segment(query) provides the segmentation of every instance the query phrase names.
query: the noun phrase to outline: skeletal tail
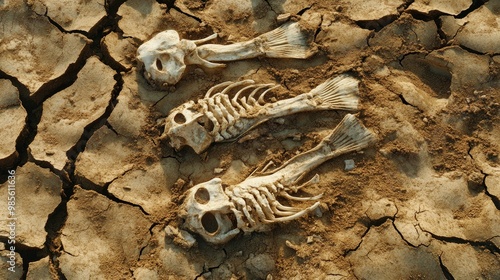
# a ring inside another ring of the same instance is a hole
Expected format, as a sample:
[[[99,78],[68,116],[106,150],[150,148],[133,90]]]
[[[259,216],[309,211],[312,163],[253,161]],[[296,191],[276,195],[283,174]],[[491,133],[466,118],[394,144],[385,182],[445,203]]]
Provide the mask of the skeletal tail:
[[[358,109],[358,99],[359,92],[358,85],[359,81],[352,77],[345,74],[329,79],[315,88],[309,93],[319,101],[318,106],[327,108],[328,109],[332,109],[354,111]]]
[[[263,41],[263,49],[267,57],[286,58],[291,58],[304,59],[309,57],[315,53],[317,49],[310,47],[308,38],[310,37],[306,30],[302,30],[297,22],[289,22],[273,30],[258,37]]]
[[[359,120],[353,114],[347,114],[332,132],[330,135],[323,139],[318,148],[328,152],[327,157],[334,157],[346,153],[360,150],[365,148],[375,141],[375,137],[373,133],[363,126]]]
[[[276,169],[262,174],[265,175],[273,173],[278,177],[283,178],[283,185],[291,186],[301,180],[307,173],[326,161],[340,155],[365,148],[375,141],[375,135],[361,124],[359,120],[352,114],[347,114],[331,133],[322,140],[317,146],[310,150],[292,158]],[[296,170],[302,170],[299,172]]]

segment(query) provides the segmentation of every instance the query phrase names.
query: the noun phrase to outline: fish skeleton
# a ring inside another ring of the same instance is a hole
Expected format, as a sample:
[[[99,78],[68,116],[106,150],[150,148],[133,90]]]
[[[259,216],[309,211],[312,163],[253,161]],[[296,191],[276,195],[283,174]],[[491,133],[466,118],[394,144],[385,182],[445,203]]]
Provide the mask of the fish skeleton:
[[[365,148],[375,140],[374,134],[364,127],[354,115],[347,114],[334,130],[315,147],[292,158],[275,170],[251,175],[241,182],[234,185],[225,185],[220,178],[215,178],[209,181],[195,185],[186,192],[185,199],[179,212],[184,221],[184,226],[187,230],[199,234],[207,241],[214,244],[223,244],[231,239],[241,232],[248,233],[255,231],[264,231],[269,230],[269,225],[280,222],[290,221],[301,217],[317,208],[322,194],[308,197],[302,197],[291,194],[302,188],[320,182],[318,173],[305,183],[300,184],[301,180],[313,169],[328,160],[343,154]],[[290,201],[314,201],[313,205],[303,208],[284,205],[277,200],[278,196]]]
[[[163,137],[168,138],[171,146],[177,150],[185,146],[190,146],[198,154],[204,151],[214,142],[230,141],[236,139],[258,125],[271,119],[301,112],[327,110],[338,110],[355,111],[358,107],[358,80],[349,75],[343,74],[329,79],[309,92],[300,94],[294,97],[272,102],[265,101],[266,95],[278,86],[274,84],[257,84],[252,80],[246,80],[235,82],[230,81],[221,83],[209,89],[203,98],[196,102],[189,101],[172,110],[167,117]]]

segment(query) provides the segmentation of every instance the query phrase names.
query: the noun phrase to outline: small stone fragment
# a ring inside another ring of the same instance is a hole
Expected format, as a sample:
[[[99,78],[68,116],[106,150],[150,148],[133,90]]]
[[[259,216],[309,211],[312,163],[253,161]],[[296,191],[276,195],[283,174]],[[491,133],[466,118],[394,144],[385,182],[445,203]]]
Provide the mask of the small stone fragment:
[[[321,218],[323,215],[322,205],[320,205],[320,206],[314,209],[314,215],[319,218]]]
[[[186,231],[181,229],[176,228],[171,225],[167,225],[165,228],[165,232],[166,236],[172,238],[175,243],[187,249],[188,249],[195,245],[196,243],[196,239],[190,234]]]
[[[286,13],[284,14],[280,14],[278,15],[276,21],[277,19],[277,23],[281,24],[285,22],[290,19],[291,15],[290,13]]]
[[[314,237],[312,236],[307,236],[306,243],[309,244],[313,243],[314,241]]]
[[[291,249],[296,251],[300,250],[300,246],[291,242],[292,241],[286,240],[285,243],[286,246]]]
[[[345,166],[344,170],[347,171],[353,170],[355,167],[355,163],[353,159],[346,159],[348,160],[344,160]]]
[[[285,119],[283,118],[278,118],[271,120],[275,123],[282,125],[285,123]]]
[[[215,174],[219,174],[223,172],[225,170],[222,168],[215,168],[213,172]]]
[[[251,256],[245,263],[246,268],[250,271],[250,273],[253,275],[260,278],[266,278],[266,277],[269,273],[275,269],[275,262],[271,257],[270,255],[266,254],[257,254],[259,255]]]

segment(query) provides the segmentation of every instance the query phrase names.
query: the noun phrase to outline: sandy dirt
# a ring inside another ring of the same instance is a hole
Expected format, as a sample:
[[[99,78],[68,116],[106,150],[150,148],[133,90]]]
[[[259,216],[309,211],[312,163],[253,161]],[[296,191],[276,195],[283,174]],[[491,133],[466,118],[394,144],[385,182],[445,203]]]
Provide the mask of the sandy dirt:
[[[308,0],[164,0],[66,1],[44,0],[0,0],[0,172],[0,253],[0,279],[500,279],[500,1],[402,0],[348,0],[330,1]],[[183,193],[192,186],[219,176],[227,184],[238,182],[271,160],[277,165],[314,146],[347,112],[327,111],[294,115],[260,125],[244,141],[216,144],[199,156],[190,149],[175,151],[160,139],[167,112],[186,101],[201,98],[209,88],[223,81],[246,79],[282,85],[274,97],[281,98],[307,92],[327,79],[346,71],[360,80],[360,120],[377,135],[377,143],[361,152],[344,155],[326,162],[310,173],[320,175],[320,183],[303,189],[303,196],[324,193],[320,207],[309,216],[273,227],[269,232],[238,236],[223,246],[212,246],[198,237],[196,246],[186,249],[165,233],[165,226],[179,227],[183,221],[177,216]],[[245,41],[279,26],[277,17],[294,19],[313,31],[317,54],[305,61],[260,58],[228,63],[225,69],[205,71],[193,66],[178,84],[161,91],[148,84],[138,69],[135,58],[137,47],[160,31],[173,28],[185,39],[200,39],[218,32],[217,44]],[[7,209],[9,170],[15,170],[15,237],[11,233]],[[354,159],[355,169],[345,171],[344,160]],[[10,255],[11,239],[15,240],[15,258]]]

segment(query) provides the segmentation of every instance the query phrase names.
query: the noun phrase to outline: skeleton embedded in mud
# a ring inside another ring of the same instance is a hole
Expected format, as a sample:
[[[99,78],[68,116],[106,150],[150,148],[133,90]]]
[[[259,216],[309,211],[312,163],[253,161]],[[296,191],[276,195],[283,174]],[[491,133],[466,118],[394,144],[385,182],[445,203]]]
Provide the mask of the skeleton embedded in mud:
[[[264,97],[276,86],[272,84],[256,84],[251,79],[238,82],[225,82],[217,85],[208,90],[204,98],[197,101],[189,101],[172,110],[167,118],[163,137],[168,138],[171,146],[178,150],[184,146],[190,146],[198,154],[207,149],[211,143],[234,140],[256,126],[270,119],[301,112],[325,110],[344,110],[353,111],[357,109],[358,103],[358,80],[346,74],[330,79],[315,88],[308,93],[304,93],[294,97],[274,102],[267,102]],[[235,89],[239,89],[235,94],[231,91]],[[235,95],[230,97],[230,93]]]
[[[187,230],[199,234],[208,242],[214,244],[224,244],[241,232],[248,233],[255,231],[264,231],[269,230],[269,225],[280,222],[290,221],[302,217],[319,206],[319,200],[323,194],[309,197],[299,197],[291,194],[306,186],[320,182],[318,173],[306,182],[299,185],[300,181],[312,170],[324,162],[342,154],[363,149],[373,142],[375,138],[373,134],[361,124],[354,115],[347,114],[337,127],[314,148],[294,157],[275,170],[250,176],[239,184],[227,186],[218,178],[197,185],[188,190],[181,208],[180,216],[185,220],[183,225]],[[305,208],[284,205],[278,201],[277,196],[293,201],[313,201],[314,203]]]
[[[137,51],[137,58],[143,67],[144,75],[150,84],[163,89],[180,81],[187,65],[195,64],[207,68],[225,67],[225,64],[215,63],[239,60],[263,56],[275,58],[287,58],[306,59],[316,52],[309,44],[312,39],[311,33],[302,29],[298,23],[289,22],[267,33],[261,35],[251,40],[227,45],[212,44],[200,45],[217,37],[217,33],[199,40],[192,40],[180,39],[179,34],[174,30],[167,30],[159,33],[139,47]]]

